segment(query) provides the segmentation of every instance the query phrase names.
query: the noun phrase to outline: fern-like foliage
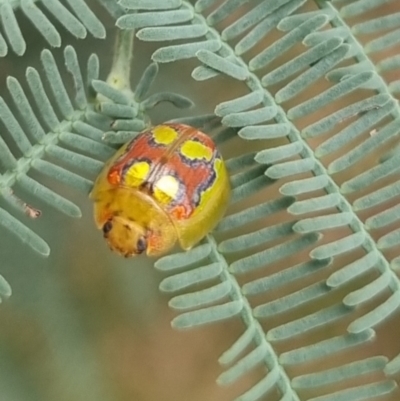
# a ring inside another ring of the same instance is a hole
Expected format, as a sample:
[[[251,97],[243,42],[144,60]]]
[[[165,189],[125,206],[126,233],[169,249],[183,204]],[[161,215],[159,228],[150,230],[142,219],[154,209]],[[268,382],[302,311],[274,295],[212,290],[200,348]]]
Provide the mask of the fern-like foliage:
[[[12,291],[10,286],[3,276],[0,275],[0,302],[1,302],[5,299],[6,299],[10,296],[11,296]]]
[[[399,252],[385,253],[386,249],[398,249],[400,231],[391,224],[399,219],[398,205],[382,211],[374,210],[366,220],[360,217],[362,211],[398,198],[399,182],[394,174],[398,171],[397,152],[392,152],[360,173],[352,168],[375,152],[381,151],[386,142],[393,144],[400,131],[397,81],[387,85],[378,72],[399,67],[395,56],[374,65],[371,54],[398,43],[398,15],[365,21],[350,28],[344,18],[364,13],[382,3],[362,0],[341,7],[341,3],[319,2],[320,9],[300,12],[305,0],[262,1],[257,3],[237,0],[199,0],[193,5],[186,1],[172,0],[162,3],[133,0],[121,0],[120,4],[133,12],[117,19],[117,26],[123,29],[137,29],[137,38],[147,41],[169,41],[153,52],[153,60],[163,64],[195,57],[202,63],[191,73],[195,80],[204,81],[222,74],[246,84],[250,93],[217,105],[215,113],[222,118],[222,124],[235,130],[245,140],[260,141],[261,148],[255,154],[241,155],[228,161],[234,189],[232,203],[250,199],[264,188],[279,187],[279,195],[272,199],[261,196],[249,207],[243,206],[222,221],[218,229],[226,238],[218,244],[212,236],[190,252],[166,256],[156,263],[157,268],[172,273],[159,286],[164,291],[179,293],[170,300],[170,305],[181,313],[173,321],[174,327],[185,328],[223,320],[240,314],[246,328],[245,332],[219,359],[228,369],[217,380],[222,384],[231,383],[260,364],[266,367],[266,376],[236,400],[256,400],[278,388],[281,400],[298,400],[302,390],[322,387],[382,370],[392,374],[399,370],[399,357],[387,364],[388,358],[379,356],[355,361],[323,371],[313,372],[289,379],[285,368],[351,349],[372,339],[376,326],[400,307],[399,280],[394,271],[399,267]],[[385,395],[396,388],[395,381],[383,379],[319,396],[312,400],[370,399]],[[347,320],[347,332],[297,348],[295,341],[299,336]],[[285,209],[290,214],[276,224],[249,231],[248,224],[275,215],[282,215]],[[308,124],[300,123],[341,98],[345,104]],[[389,29],[393,29],[362,46],[355,35]],[[313,96],[300,98],[325,76],[331,84]],[[293,59],[275,64],[288,50],[301,43],[304,50]],[[348,285],[354,278],[373,270],[376,277],[354,288]],[[258,304],[253,299],[281,287],[283,295]],[[349,233],[338,239],[323,240],[323,236],[334,229],[350,228]],[[286,289],[306,276],[316,276],[308,287],[290,291]],[[294,349],[279,355],[273,345],[289,340]],[[322,305],[311,313],[289,314],[303,306],[318,303]],[[284,313],[291,317],[265,330],[263,326],[268,319],[277,320]],[[386,294],[379,301],[360,313],[358,309],[380,294]],[[280,37],[268,45],[268,34],[277,28],[281,33]],[[273,274],[268,272],[279,260],[285,268]],[[387,233],[376,238],[374,229],[388,227]],[[341,182],[336,178],[338,172],[347,172],[347,179]],[[193,291],[193,284],[209,283],[204,289]],[[301,263],[294,263],[294,255],[304,255]],[[321,138],[314,149],[311,145],[311,138]],[[357,94],[359,101],[347,100],[350,94]],[[278,145],[271,140],[287,138]],[[386,176],[394,178],[382,185]],[[321,271],[328,269],[327,273],[321,278]],[[227,22],[233,14],[239,17]]]
[[[370,13],[390,0],[317,1],[312,8],[307,0],[162,0],[122,0],[108,7],[118,28],[130,35],[134,29],[139,40],[159,43],[151,63],[134,91],[111,76],[106,82],[98,79],[98,59],[90,56],[84,82],[74,49],[65,48],[65,63],[75,82],[76,96],[71,102],[50,51],[42,52],[42,63],[59,110],[55,113],[37,70],[27,69],[27,81],[46,127],[40,123],[17,80],[8,78],[8,88],[28,130],[24,130],[3,100],[0,104],[0,117],[17,147],[18,156],[1,139],[0,154],[4,172],[0,178],[1,195],[13,206],[34,215],[36,211],[15,197],[12,187],[21,185],[70,216],[80,215],[77,206],[26,175],[31,168],[88,192],[92,181],[55,164],[53,159],[77,165],[89,174],[95,174],[112,150],[112,143],[122,143],[150,124],[146,111],[162,101],[170,101],[180,108],[192,105],[188,99],[170,92],[146,96],[160,64],[195,58],[199,61],[191,75],[199,83],[224,76],[247,88],[246,93],[216,105],[214,115],[187,119],[192,125],[214,127],[218,144],[235,143],[239,151],[227,161],[233,188],[231,211],[220,223],[215,233],[188,252],[171,254],[156,261],[155,268],[171,274],[160,283],[160,290],[173,294],[169,305],[178,312],[172,326],[183,329],[241,316],[245,331],[218,360],[226,368],[217,381],[225,386],[262,366],[263,377],[235,400],[250,401],[275,397],[282,401],[296,400],[329,401],[377,399],[397,390],[392,376],[400,371],[400,355],[391,360],[381,355],[360,357],[319,370],[314,363],[353,350],[374,340],[377,326],[398,311],[400,304],[400,282],[396,273],[400,268],[400,225],[398,155],[400,81],[385,75],[400,68],[399,56],[391,55],[376,62],[376,53],[398,45],[400,19],[398,13],[376,18]],[[2,208],[0,222],[38,251],[47,254],[49,249],[45,242]],[[77,152],[62,148],[62,143],[76,148]],[[253,150],[241,152],[242,146]],[[10,293],[5,284],[3,294]],[[375,379],[365,381],[366,374]]]
[[[28,175],[31,169],[88,193],[92,186],[92,180],[69,170],[64,164],[72,169],[76,166],[93,177],[99,172],[105,160],[115,152],[115,148],[105,144],[103,140],[104,132],[109,131],[111,125],[117,129],[124,128],[124,132],[118,132],[117,139],[110,133],[104,136],[111,142],[123,142],[132,137],[136,131],[143,130],[148,122],[145,112],[163,100],[170,101],[180,107],[187,107],[193,105],[187,98],[171,93],[160,93],[144,98],[157,72],[157,64],[151,64],[138,85],[136,100],[121,92],[105,82],[98,80],[99,62],[96,54],[90,57],[87,64],[86,80],[83,79],[75,50],[69,45],[64,52],[66,68],[71,73],[75,86],[75,98],[71,101],[51,52],[47,50],[42,51],[41,58],[46,77],[51,89],[51,95],[46,93],[42,80],[37,70],[28,67],[26,75],[28,85],[40,114],[36,115],[20,83],[14,77],[8,77],[7,84],[10,93],[27,129],[24,129],[4,100],[0,97],[0,117],[17,148],[17,152],[12,152],[4,140],[0,137],[0,158],[4,172],[0,177],[1,194],[10,206],[31,217],[38,217],[41,213],[15,195],[14,187],[30,192],[58,210],[72,217],[80,217],[81,213],[79,207]],[[0,225],[9,230],[38,252],[45,255],[49,255],[50,249],[46,242],[23,223],[4,209],[0,209]],[[96,100],[95,93],[103,95],[103,100]],[[76,150],[65,149],[65,145]],[[43,119],[44,125],[38,120]],[[58,109],[53,107],[54,102]]]
[[[36,104],[39,115],[37,115],[29,101],[21,84],[14,77],[8,77],[7,85],[16,107],[23,119],[26,130],[18,120],[15,113],[10,109],[1,97],[0,102],[0,117],[16,147],[16,152],[11,151],[2,137],[0,144],[0,154],[3,172],[1,176],[1,194],[8,204],[31,217],[36,217],[41,213],[15,196],[14,186],[34,194],[45,202],[71,217],[78,217],[82,214],[77,206],[29,176],[28,172],[32,169],[50,177],[88,192],[92,184],[90,180],[59,166],[57,162],[73,166],[81,163],[84,169],[95,174],[103,164],[89,156],[76,153],[61,146],[63,144],[77,148],[82,151],[106,158],[114,151],[100,141],[105,126],[104,117],[97,113],[89,106],[81,71],[79,67],[76,53],[72,47],[67,47],[64,52],[67,68],[73,75],[76,89],[74,102],[70,99],[53,56],[47,49],[42,52],[41,58],[46,77],[50,85],[52,93],[48,94],[45,89],[42,78],[36,69],[28,68],[26,74],[27,84]],[[47,255],[50,250],[46,242],[20,221],[1,208],[1,225],[10,230],[38,252]],[[98,76],[99,66],[97,57],[93,55],[88,59],[87,82]],[[46,157],[53,158],[58,162],[43,159]],[[88,124],[82,120],[93,122]],[[58,110],[53,107],[54,103]]]
[[[87,36],[88,30],[95,38],[105,38],[106,32],[102,23],[88,6],[84,0],[66,0],[62,2],[58,0],[6,0],[1,2],[0,9],[0,17],[4,35],[0,32],[0,57],[6,56],[10,47],[16,54],[20,56],[24,54],[26,49],[26,43],[23,36],[19,20],[16,17],[15,12],[21,10],[24,15],[40,33],[50,46],[55,47],[61,47],[61,34],[51,20],[57,21],[65,29],[76,38],[83,39]]]

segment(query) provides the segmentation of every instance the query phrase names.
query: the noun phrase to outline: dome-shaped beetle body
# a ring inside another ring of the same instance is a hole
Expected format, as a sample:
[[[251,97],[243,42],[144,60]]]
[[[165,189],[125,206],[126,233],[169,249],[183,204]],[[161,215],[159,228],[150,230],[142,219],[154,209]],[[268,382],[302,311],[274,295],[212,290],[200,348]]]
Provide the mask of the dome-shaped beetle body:
[[[213,229],[222,217],[228,205],[230,193],[230,184],[224,161],[211,138],[195,128],[181,124],[163,124],[143,132],[122,147],[106,164],[96,181],[90,196],[94,201],[94,212],[96,224],[102,231],[111,249],[127,257],[145,252],[150,256],[163,254],[171,249],[178,240],[183,249],[189,249],[198,242]]]

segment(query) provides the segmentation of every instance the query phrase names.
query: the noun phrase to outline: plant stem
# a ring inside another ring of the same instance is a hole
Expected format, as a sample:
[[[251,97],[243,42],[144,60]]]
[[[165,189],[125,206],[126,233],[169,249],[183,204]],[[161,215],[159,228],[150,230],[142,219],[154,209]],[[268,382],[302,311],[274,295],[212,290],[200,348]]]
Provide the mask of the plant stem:
[[[116,37],[112,67],[107,79],[108,84],[119,90],[127,91],[131,91],[130,82],[131,63],[133,52],[133,48],[134,30],[117,30]]]

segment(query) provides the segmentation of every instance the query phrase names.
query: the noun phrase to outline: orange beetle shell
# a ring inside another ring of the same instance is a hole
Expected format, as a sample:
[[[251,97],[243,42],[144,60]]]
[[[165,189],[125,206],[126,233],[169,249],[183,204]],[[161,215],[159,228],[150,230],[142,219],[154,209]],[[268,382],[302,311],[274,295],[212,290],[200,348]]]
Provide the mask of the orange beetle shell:
[[[96,224],[102,230],[110,248],[126,257],[136,255],[146,251],[147,255],[156,256],[168,252],[178,240],[183,249],[189,249],[198,242],[214,228],[225,212],[229,201],[230,191],[229,177],[223,159],[211,138],[195,128],[182,124],[163,124],[143,132],[122,147],[106,164],[96,181],[90,196],[94,201],[94,213]]]

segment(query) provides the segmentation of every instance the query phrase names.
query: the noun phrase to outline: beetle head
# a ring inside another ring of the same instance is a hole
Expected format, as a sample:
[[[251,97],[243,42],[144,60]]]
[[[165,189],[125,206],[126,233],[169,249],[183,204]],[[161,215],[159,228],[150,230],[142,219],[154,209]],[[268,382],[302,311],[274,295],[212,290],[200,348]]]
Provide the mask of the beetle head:
[[[105,222],[102,228],[103,234],[110,248],[114,251],[126,257],[130,257],[144,253],[147,249],[148,243],[147,230],[135,222],[119,216],[113,216]]]

